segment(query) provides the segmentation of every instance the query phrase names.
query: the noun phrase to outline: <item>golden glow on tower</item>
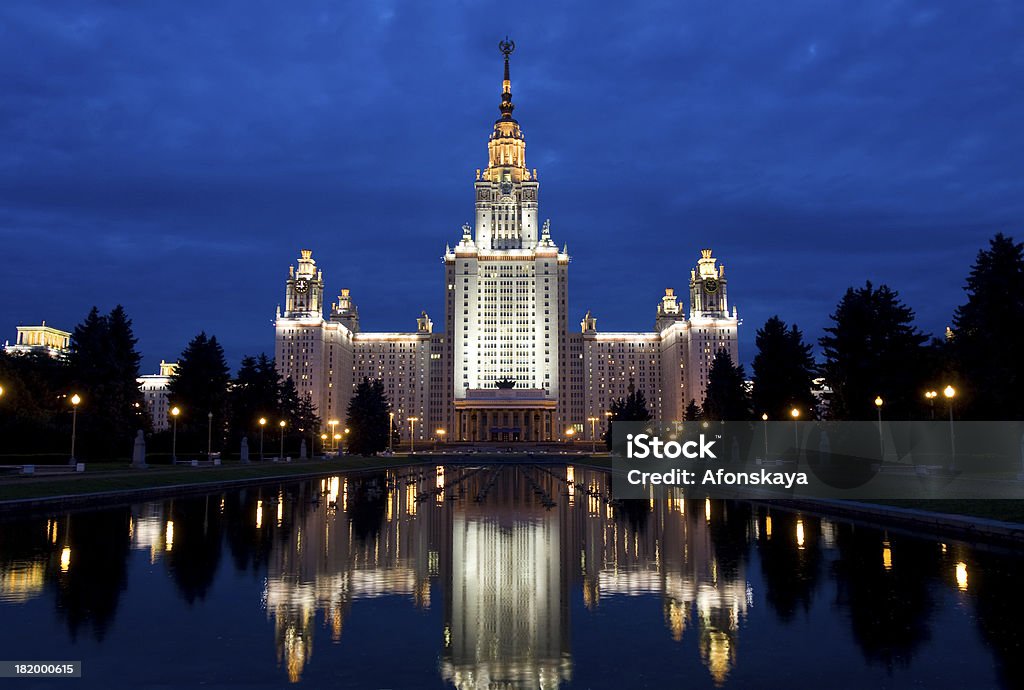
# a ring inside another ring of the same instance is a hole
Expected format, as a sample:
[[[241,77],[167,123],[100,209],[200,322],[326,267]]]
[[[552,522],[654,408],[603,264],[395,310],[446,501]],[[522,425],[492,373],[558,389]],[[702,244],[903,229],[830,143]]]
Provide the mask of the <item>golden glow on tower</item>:
[[[499,44],[499,48],[504,55],[504,78],[502,84],[501,116],[496,122],[488,144],[489,158],[488,167],[483,173],[481,179],[493,182],[509,182],[516,183],[531,179],[529,171],[525,168],[525,140],[518,123],[512,116],[514,106],[512,102],[509,57],[515,48],[515,44],[507,38]]]

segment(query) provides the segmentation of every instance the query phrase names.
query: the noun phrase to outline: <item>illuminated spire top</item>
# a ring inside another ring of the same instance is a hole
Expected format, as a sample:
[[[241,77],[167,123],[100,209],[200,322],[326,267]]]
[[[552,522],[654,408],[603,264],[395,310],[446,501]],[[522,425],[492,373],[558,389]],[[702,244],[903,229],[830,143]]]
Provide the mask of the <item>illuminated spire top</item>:
[[[500,107],[503,119],[512,119],[512,113],[514,106],[512,102],[511,89],[509,57],[515,49],[515,43],[509,39],[507,35],[505,39],[499,43],[499,49],[504,55],[504,76],[502,88],[502,101]]]
[[[499,43],[499,50],[504,56],[504,77],[502,87],[502,98],[500,106],[501,115],[494,124],[494,130],[489,139],[489,161],[487,169],[483,171],[481,179],[492,182],[507,179],[515,183],[530,179],[530,175],[525,166],[525,141],[518,123],[512,116],[514,106],[512,102],[509,57],[515,49],[515,43],[507,37]]]

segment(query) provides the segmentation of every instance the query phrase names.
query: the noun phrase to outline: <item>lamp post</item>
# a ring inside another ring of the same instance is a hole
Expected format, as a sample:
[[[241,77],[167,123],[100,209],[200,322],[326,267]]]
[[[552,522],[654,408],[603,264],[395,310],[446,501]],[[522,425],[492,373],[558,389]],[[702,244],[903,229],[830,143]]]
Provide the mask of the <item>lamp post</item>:
[[[326,454],[328,449],[328,442],[327,444],[328,435],[325,433],[320,434],[322,449],[322,453]]]
[[[328,420],[328,424],[331,428],[331,434],[330,434],[333,439],[337,439],[336,428],[339,423],[339,420],[335,419]],[[335,443],[335,450],[337,450],[337,446]]]
[[[177,419],[181,412],[180,407],[174,406],[170,411],[172,418],[173,427],[172,436],[172,464],[177,463],[176,450],[176,437]]]
[[[799,449],[798,430],[797,421],[800,415],[800,410],[795,407],[791,409],[790,414],[794,423],[793,430],[794,428],[794,450],[796,459],[799,459]]]
[[[435,432],[435,450],[437,449],[437,445],[438,441],[443,442],[446,431],[444,428],[438,428]]]
[[[956,451],[953,418],[953,400],[957,392],[952,385],[947,385],[943,391],[944,396],[946,397],[948,402],[950,435],[951,453],[951,471],[955,469],[955,455]]]
[[[880,462],[884,462],[884,446],[882,424],[882,407],[884,402],[881,396],[876,396],[874,403],[876,407],[878,418],[878,429],[880,453]]]
[[[587,419],[591,424],[592,453],[596,453],[596,422],[598,421],[598,417],[592,416]]]
[[[341,434],[337,433],[336,432],[333,436],[334,446],[335,450],[338,450],[339,444],[341,438]]]
[[[261,417],[258,421],[260,428],[260,458],[261,462],[264,461],[264,430],[267,423],[267,418]]]
[[[414,452],[415,427],[415,423],[420,419],[415,416],[411,416],[406,419],[410,422],[411,431],[410,429],[410,453],[413,454]]]
[[[392,444],[393,446],[393,434],[394,412],[389,412],[389,428],[387,448],[389,452],[393,451]]]
[[[75,456],[76,428],[77,424],[77,408],[81,401],[79,394],[73,394],[70,400],[73,411],[73,417],[71,441],[71,456],[69,462],[70,465],[76,465],[77,463]]]
[[[930,412],[931,420],[934,421],[935,417],[934,401],[938,394],[935,390],[930,390],[925,393],[924,396],[929,402],[930,408]]]
[[[208,460],[212,460],[212,424],[213,414],[211,410],[208,414],[208,453],[207,451]]]
[[[571,443],[575,434],[575,427],[568,427],[565,433],[567,437],[568,442]]]
[[[283,450],[284,444],[284,432],[286,425],[286,421],[282,420],[279,422],[280,430],[280,447],[279,462],[284,460]]]
[[[768,458],[768,450],[767,427],[767,423],[768,417],[767,413],[763,413],[761,417],[763,424],[764,455],[764,459],[767,460]]]

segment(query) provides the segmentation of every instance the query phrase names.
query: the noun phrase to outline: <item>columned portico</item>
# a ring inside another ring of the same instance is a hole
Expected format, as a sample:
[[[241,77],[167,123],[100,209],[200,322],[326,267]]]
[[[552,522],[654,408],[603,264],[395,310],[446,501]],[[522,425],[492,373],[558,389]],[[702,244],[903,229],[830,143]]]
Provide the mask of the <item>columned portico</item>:
[[[455,400],[455,440],[474,442],[494,441],[503,442],[528,441],[537,442],[555,440],[556,401],[546,398],[544,389],[469,389],[466,398]]]

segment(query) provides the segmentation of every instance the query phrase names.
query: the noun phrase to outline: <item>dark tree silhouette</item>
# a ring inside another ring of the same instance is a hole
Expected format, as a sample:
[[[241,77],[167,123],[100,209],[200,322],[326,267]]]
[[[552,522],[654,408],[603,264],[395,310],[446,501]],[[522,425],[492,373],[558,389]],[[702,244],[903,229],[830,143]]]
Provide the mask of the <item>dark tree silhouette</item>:
[[[644,394],[641,390],[637,390],[632,379],[630,379],[627,396],[613,400],[610,406],[609,428],[604,437],[606,447],[610,450],[612,445],[611,424],[615,422],[637,422],[650,420],[652,416],[647,406],[647,402]]]
[[[794,407],[800,410],[800,419],[814,419],[816,402],[812,392],[812,383],[815,367],[810,345],[804,342],[802,334],[796,325],[789,326],[777,316],[772,316],[756,333],[757,352],[752,363],[754,385],[751,396],[755,415],[768,414],[771,419],[787,419]]]
[[[68,357],[70,388],[83,399],[78,414],[78,435],[80,440],[75,453],[82,458],[126,457],[130,453],[131,439],[137,429],[149,430],[149,419],[137,381],[141,356],[136,349],[137,341],[132,331],[132,322],[119,304],[108,315],[102,316],[94,306],[84,321],[75,328]]]
[[[990,242],[988,248],[980,251],[966,282],[967,302],[956,310],[953,322],[952,352],[958,374],[957,387],[963,395],[957,406],[972,419],[1024,420],[1024,399],[1020,394],[1024,378],[1024,246],[999,233]]]
[[[227,408],[230,371],[226,363],[223,349],[215,337],[201,332],[188,345],[179,358],[178,366],[169,383],[169,403],[180,407],[181,413],[178,422],[178,452],[196,453],[206,450],[208,414],[212,412],[212,447],[215,452],[222,448]]]
[[[382,381],[365,378],[357,385],[348,407],[346,425],[349,430],[348,439],[348,449],[350,453],[362,455],[374,455],[388,448],[388,435],[390,406]]]
[[[690,400],[686,407],[684,415],[685,421],[698,421],[701,417],[701,408],[696,403],[695,399],[690,399]]]
[[[745,382],[745,373],[742,365],[735,365],[729,352],[723,348],[716,353],[709,372],[706,395],[702,407],[702,415],[705,420],[726,421],[744,421],[750,419],[750,401]]]
[[[819,341],[825,356],[822,372],[831,391],[827,398],[829,418],[843,420],[873,419],[877,413],[873,400],[880,395],[885,402],[885,413],[888,419],[908,419],[918,415],[922,409],[924,385],[929,375],[929,363],[934,359],[925,344],[928,338],[913,325],[914,312],[900,301],[897,293],[884,285],[876,288],[868,281],[862,289],[849,288],[830,317],[833,323]]]

